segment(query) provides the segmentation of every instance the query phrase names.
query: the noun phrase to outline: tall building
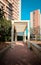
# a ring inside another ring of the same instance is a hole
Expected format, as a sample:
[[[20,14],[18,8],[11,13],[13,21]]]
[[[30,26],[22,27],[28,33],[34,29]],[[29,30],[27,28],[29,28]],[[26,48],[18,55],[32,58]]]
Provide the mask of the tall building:
[[[40,41],[41,39],[41,13],[40,15]]]
[[[40,10],[36,10],[30,13],[30,17],[31,27],[33,29],[35,29],[36,34],[39,34],[40,36],[40,41],[41,39],[41,15]],[[32,32],[31,31],[31,33],[32,33]]]
[[[36,10],[32,12],[31,11],[30,16],[31,28],[36,28],[40,26],[40,10]]]
[[[3,7],[5,14],[4,12],[4,16],[8,19],[13,20],[11,19],[16,20],[20,20],[21,18],[21,0],[0,0],[0,8]]]

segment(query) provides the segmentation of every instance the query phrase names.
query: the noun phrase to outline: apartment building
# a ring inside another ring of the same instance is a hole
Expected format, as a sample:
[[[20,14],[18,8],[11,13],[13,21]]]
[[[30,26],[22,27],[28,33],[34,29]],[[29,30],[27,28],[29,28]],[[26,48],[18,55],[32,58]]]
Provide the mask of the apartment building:
[[[30,16],[31,28],[36,28],[40,26],[40,10],[36,10],[31,12],[30,11]]]
[[[38,10],[37,10],[30,12],[30,16],[31,28],[34,29],[35,29],[35,33],[38,34],[40,34],[40,41],[41,39],[41,16],[39,8]]]
[[[41,39],[41,13],[40,15],[40,41]]]
[[[0,0],[0,8],[3,7],[5,14],[4,12],[4,16],[8,19],[13,20],[20,20],[21,18],[21,0]]]

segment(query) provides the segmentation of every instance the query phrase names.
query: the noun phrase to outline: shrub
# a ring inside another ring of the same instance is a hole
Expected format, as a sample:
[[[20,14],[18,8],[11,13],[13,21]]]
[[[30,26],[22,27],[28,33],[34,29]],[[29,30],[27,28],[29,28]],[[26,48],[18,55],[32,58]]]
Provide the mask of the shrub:
[[[1,7],[0,12],[0,41],[9,41],[11,38],[11,21],[6,19],[4,16],[4,12],[3,7]]]
[[[0,21],[0,41],[9,41],[11,36],[11,21],[9,20],[4,19],[6,18],[1,18]]]

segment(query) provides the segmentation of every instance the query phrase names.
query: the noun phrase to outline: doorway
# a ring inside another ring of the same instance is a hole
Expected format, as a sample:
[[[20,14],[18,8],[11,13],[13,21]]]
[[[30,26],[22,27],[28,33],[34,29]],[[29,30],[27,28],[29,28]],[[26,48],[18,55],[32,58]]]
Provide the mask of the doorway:
[[[23,41],[23,36],[17,36],[17,41]]]

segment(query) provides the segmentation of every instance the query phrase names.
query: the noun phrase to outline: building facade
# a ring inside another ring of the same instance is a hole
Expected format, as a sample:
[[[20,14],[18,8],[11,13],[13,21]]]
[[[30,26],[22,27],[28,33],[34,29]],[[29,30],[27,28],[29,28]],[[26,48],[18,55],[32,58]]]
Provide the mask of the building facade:
[[[40,41],[41,39],[41,13],[40,15]]]
[[[40,26],[40,10],[36,10],[32,12],[31,11],[30,16],[31,28],[36,28]]]
[[[0,0],[0,7],[3,7],[5,14],[4,12],[4,16],[7,18],[5,19],[16,20],[20,20],[21,18],[21,0]]]
[[[40,36],[40,40],[41,38],[41,17],[40,10],[34,10],[36,11],[32,11],[30,14],[30,19],[31,25],[31,29],[35,29],[35,34],[39,34]]]

